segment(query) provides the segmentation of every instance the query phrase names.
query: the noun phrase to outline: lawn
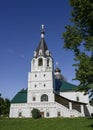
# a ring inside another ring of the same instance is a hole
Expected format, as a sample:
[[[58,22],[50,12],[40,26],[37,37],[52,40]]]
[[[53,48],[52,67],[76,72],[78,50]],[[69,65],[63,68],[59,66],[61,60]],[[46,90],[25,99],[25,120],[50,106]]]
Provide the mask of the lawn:
[[[0,130],[93,130],[93,119],[81,118],[59,118],[43,119],[30,119],[26,118],[18,119],[0,118]]]

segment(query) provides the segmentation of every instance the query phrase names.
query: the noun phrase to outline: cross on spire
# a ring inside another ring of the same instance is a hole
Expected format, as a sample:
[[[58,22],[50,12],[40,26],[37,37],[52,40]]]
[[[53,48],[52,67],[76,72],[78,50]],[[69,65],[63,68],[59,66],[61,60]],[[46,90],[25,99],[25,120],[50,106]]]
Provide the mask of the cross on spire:
[[[41,38],[44,38],[44,33],[45,35],[44,29],[44,25],[42,23],[41,27],[42,31],[41,29]]]
[[[57,63],[56,61],[56,67],[60,66],[59,65],[58,61]]]

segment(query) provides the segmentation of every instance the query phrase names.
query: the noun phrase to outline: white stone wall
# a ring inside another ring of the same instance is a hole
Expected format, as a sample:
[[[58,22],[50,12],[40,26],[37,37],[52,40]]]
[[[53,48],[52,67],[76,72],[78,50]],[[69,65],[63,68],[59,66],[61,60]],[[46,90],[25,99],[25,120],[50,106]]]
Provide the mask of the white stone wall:
[[[52,71],[50,72],[29,72],[28,77],[28,89],[31,90],[39,90],[42,89],[40,90],[44,89],[42,90],[49,89],[53,89],[53,79],[52,81],[53,76]]]
[[[92,106],[88,104],[87,107],[89,111],[90,115],[93,114],[93,106]]]
[[[28,94],[28,103],[37,103],[35,102],[40,103],[41,101],[41,97],[44,93],[45,94],[48,96],[48,102],[54,102],[54,96],[53,92],[49,90],[43,91],[41,93],[41,89],[40,91],[29,91]],[[33,97],[37,98],[35,99],[37,100],[33,101]]]
[[[41,56],[38,58],[33,58],[31,62],[31,72],[35,71],[33,72],[37,71],[40,71],[53,70],[53,59],[51,57],[47,58],[45,58]],[[43,60],[43,66],[38,66],[38,62],[39,58],[42,58]],[[49,67],[47,67],[47,59],[49,59]]]
[[[44,112],[44,116],[45,118],[58,117],[58,112],[60,112],[60,116],[63,117],[75,117],[84,116],[84,114],[79,112],[75,110],[71,110],[68,108],[67,108],[64,106],[56,102],[52,103],[54,102],[50,103],[52,102],[48,103],[50,102],[40,102],[42,103],[37,103],[23,104],[11,104],[10,115],[10,117],[14,117],[15,118],[19,117],[19,112],[23,113],[22,114],[21,118],[22,117],[29,117],[33,116],[31,114],[31,112],[33,108],[37,108],[37,109],[41,111],[39,112]],[[49,113],[49,116],[47,116],[47,113]]]
[[[53,73],[50,69],[50,71],[48,70],[46,71],[42,71],[34,72],[36,71],[30,72],[29,71],[28,78],[28,94],[27,99],[28,103],[31,103],[33,99],[32,99],[34,95],[36,98],[36,102],[40,102],[40,98],[42,94],[47,94],[49,98],[49,101],[53,102],[54,100],[54,96],[52,92],[53,92],[53,85],[54,87],[53,78]]]
[[[77,101],[77,96],[79,99],[78,103],[79,102],[89,103],[88,93],[87,95],[84,95],[84,92],[60,92],[60,95],[68,99],[75,101]]]
[[[29,113],[28,115],[29,110],[26,103],[13,103],[15,104],[11,104],[10,108],[10,112],[9,117],[12,118],[10,117],[15,118],[19,117],[19,113],[21,112],[22,113],[22,117],[29,117]]]

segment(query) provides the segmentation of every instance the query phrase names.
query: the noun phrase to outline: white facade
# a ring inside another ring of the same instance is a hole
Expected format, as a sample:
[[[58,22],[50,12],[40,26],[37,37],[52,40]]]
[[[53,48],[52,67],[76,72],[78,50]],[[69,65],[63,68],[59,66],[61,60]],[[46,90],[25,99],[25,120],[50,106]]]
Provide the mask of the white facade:
[[[88,104],[89,102],[88,94],[86,94],[83,92],[76,92],[72,91],[74,92],[60,92],[60,95],[64,97],[73,101],[77,101],[82,102]]]
[[[34,56],[31,62],[31,72],[28,73],[28,87],[27,92],[24,93],[27,94],[27,98],[26,102],[22,100],[22,102],[20,101],[17,102],[17,94],[15,97],[12,101],[10,108],[10,117],[32,117],[31,112],[33,108],[36,108],[40,110],[42,118],[43,117],[47,117],[45,118],[54,117],[59,117],[57,116],[66,117],[73,117],[86,116],[90,116],[92,112],[93,114],[92,107],[90,107],[89,102],[88,95],[84,95],[84,92],[78,92],[72,91],[64,92],[60,92],[58,96],[58,93],[57,95],[54,89],[55,87],[55,83],[54,66],[53,59],[49,50],[48,49],[44,40],[44,26],[42,26],[41,39],[40,43],[38,47],[34,53]],[[57,77],[59,78],[61,76],[57,75],[61,72],[56,72]],[[55,70],[58,71],[60,70]],[[20,94],[19,92],[18,95]],[[22,92],[21,95],[23,94]]]

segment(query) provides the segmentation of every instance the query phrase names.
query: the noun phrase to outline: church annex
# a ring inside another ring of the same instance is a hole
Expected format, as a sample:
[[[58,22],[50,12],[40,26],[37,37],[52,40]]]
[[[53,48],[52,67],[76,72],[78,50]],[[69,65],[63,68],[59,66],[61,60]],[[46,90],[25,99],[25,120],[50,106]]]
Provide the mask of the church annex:
[[[93,106],[92,108],[89,104],[89,101],[88,94],[84,95],[84,92],[76,92],[75,89],[76,86],[66,81],[65,80],[61,73],[61,71],[57,66],[54,70],[54,62],[51,53],[48,48],[44,38],[45,34],[44,29],[44,25],[42,25],[41,35],[41,39],[39,44],[37,48],[34,52],[34,55],[31,62],[31,72],[28,73],[28,87],[25,91],[24,89],[18,92],[14,97],[11,102],[10,110],[10,114],[9,116],[14,118],[21,117],[32,117],[31,112],[33,108],[38,108],[36,109],[40,110],[41,116],[46,118],[55,117],[78,117],[91,116],[91,113],[93,113]]]

